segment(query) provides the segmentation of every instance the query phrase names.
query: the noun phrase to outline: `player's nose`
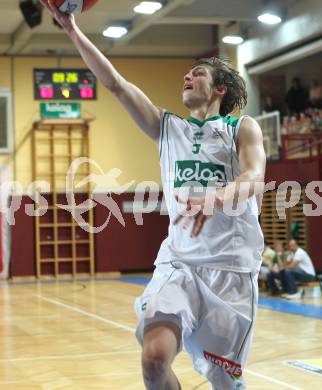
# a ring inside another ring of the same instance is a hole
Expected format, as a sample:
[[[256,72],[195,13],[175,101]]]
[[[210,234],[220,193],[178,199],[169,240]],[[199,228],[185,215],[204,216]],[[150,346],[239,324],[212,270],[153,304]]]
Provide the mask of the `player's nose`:
[[[184,82],[191,81],[192,79],[192,75],[190,72],[188,73],[184,76]]]

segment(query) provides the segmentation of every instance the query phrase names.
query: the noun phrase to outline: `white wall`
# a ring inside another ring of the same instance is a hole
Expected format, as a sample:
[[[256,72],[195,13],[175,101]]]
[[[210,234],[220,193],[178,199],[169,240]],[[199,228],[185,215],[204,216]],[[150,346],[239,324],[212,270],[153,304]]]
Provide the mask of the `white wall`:
[[[258,76],[250,76],[247,72],[246,68],[239,63],[239,58],[241,57],[238,57],[238,68],[242,77],[243,77],[246,82],[247,87],[248,99],[247,105],[243,111],[243,114],[246,114],[252,116],[256,116],[260,114],[261,113],[260,104],[260,100],[258,84]]]
[[[299,44],[314,38],[322,34],[322,5],[321,0],[307,0],[297,2],[293,7],[289,9],[289,19],[276,26],[265,26],[259,27],[262,33],[261,37],[248,40],[244,44],[240,45],[239,49],[242,53],[243,59],[243,63],[248,65],[254,62],[262,60],[270,56],[275,55]]]
[[[262,33],[265,31],[264,35],[259,38],[250,39],[238,47],[237,57],[238,69],[245,79],[248,85],[249,101],[245,111],[251,115],[258,115],[260,111],[259,93],[258,89],[257,76],[249,76],[246,67],[257,61],[262,61],[271,56],[276,55],[297,45],[310,40],[322,34],[322,5],[321,0],[307,0],[296,2],[288,12],[289,19],[278,26],[262,27]],[[298,62],[289,68],[288,72],[288,79],[292,79],[300,69],[303,70],[307,66],[307,76],[303,76],[304,82],[309,84],[310,79],[317,76],[316,66],[310,64],[310,57],[304,60],[304,66]]]
[[[280,75],[282,74],[286,76],[287,87],[289,88],[294,77],[300,77],[303,86],[309,87],[312,79],[316,79],[321,82],[322,68],[322,50],[321,53],[315,55],[310,57],[305,58],[301,60],[276,69],[273,71],[264,74]]]
[[[259,92],[257,86],[258,76],[250,77],[244,67],[239,64],[240,58],[238,55],[237,48],[234,46],[225,44],[222,42],[222,38],[226,31],[222,28],[219,29],[219,51],[221,56],[225,57],[230,59],[235,67],[240,71],[241,75],[246,81],[248,97],[248,102],[246,107],[242,112],[249,115],[254,116],[258,115],[260,111],[259,100]]]

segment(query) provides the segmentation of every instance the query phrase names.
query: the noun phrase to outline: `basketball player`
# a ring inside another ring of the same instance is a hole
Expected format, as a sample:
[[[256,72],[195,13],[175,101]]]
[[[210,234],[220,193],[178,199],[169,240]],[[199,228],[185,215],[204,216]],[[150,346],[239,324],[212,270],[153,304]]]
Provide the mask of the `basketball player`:
[[[143,380],[148,390],[176,390],[182,388],[170,366],[183,346],[190,355],[196,370],[207,378],[213,390],[233,390],[245,388],[242,372],[245,365],[252,337],[257,299],[257,280],[263,247],[263,237],[258,221],[258,209],[256,201],[256,182],[264,182],[265,158],[261,130],[255,120],[247,116],[236,119],[227,115],[235,109],[244,107],[247,97],[244,80],[222,60],[214,58],[197,61],[184,77],[183,102],[192,115],[187,119],[181,118],[154,105],[142,91],[122,77],[113,66],[84,35],[75,24],[74,17],[62,14],[47,0],[43,0],[72,41],[87,65],[120,102],[146,134],[159,144],[162,181],[170,219],[169,236],[162,244],[155,263],[156,269],[152,279],[141,297],[136,300],[136,309],[139,320],[136,335],[143,348],[142,357]],[[226,204],[235,204],[239,196],[244,198],[244,212],[237,215],[225,212]],[[176,191],[186,188],[206,188],[206,192],[189,194],[188,200]],[[209,211],[210,207],[214,209],[213,216]]]

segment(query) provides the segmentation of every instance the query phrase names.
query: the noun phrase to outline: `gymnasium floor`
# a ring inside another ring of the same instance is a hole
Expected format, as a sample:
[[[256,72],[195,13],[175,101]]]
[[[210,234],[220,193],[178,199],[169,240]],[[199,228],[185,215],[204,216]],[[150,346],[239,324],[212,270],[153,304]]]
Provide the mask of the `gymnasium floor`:
[[[52,282],[26,282],[0,283],[0,308],[0,389],[17,390],[46,389],[121,389],[129,390],[144,389],[140,372],[140,350],[134,336],[136,320],[133,310],[134,297],[141,294],[147,279],[130,276],[126,278]],[[322,389],[322,300],[301,301],[301,303],[283,301],[279,299],[261,297],[256,324],[255,337],[245,376],[250,390],[304,389],[311,390]],[[203,378],[194,372],[187,355],[183,352],[176,361],[175,370],[182,383],[184,390],[209,389]],[[289,360],[301,368],[288,365]]]

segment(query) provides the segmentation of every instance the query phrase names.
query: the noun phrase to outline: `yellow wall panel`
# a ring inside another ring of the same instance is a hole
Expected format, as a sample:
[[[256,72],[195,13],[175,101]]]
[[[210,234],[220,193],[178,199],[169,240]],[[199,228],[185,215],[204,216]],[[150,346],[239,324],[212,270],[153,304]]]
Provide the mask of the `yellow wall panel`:
[[[11,89],[11,59],[7,57],[0,57],[0,89]],[[0,164],[10,163],[10,160],[7,155],[0,155]],[[11,170],[13,169],[10,166]]]
[[[91,123],[90,136],[90,155],[102,168],[105,172],[113,168],[120,168],[123,173],[119,180],[121,184],[134,180],[138,182],[145,180],[153,180],[160,183],[158,155],[158,150],[156,145],[142,133],[122,107],[102,85],[98,83],[98,101],[81,102],[83,110],[88,111],[96,117],[95,121]],[[86,67],[81,58],[70,58],[18,57],[13,59],[13,67],[14,71],[13,84],[15,114],[16,178],[26,188],[31,181],[31,148],[29,132],[33,121],[39,118],[39,102],[35,101],[33,95],[33,68],[59,67]],[[183,116],[188,114],[181,103],[183,76],[188,71],[193,59],[136,59],[120,58],[111,60],[123,76],[140,87],[150,98],[157,105]],[[11,72],[10,59],[0,57],[0,86],[10,87]]]
[[[16,178],[23,186],[25,190],[31,182],[31,144],[30,140],[31,128],[33,121],[39,118],[38,109],[39,111],[39,103],[34,100],[33,81],[33,68],[38,67],[42,68],[56,66],[56,60],[54,59],[37,57],[38,58],[27,58],[21,57],[14,59],[14,97],[15,119],[15,129],[16,147],[17,151],[15,156],[16,166]]]
[[[10,88],[11,84],[11,69],[10,71],[11,65],[10,58],[6,57],[0,57],[0,89],[3,88]]]

